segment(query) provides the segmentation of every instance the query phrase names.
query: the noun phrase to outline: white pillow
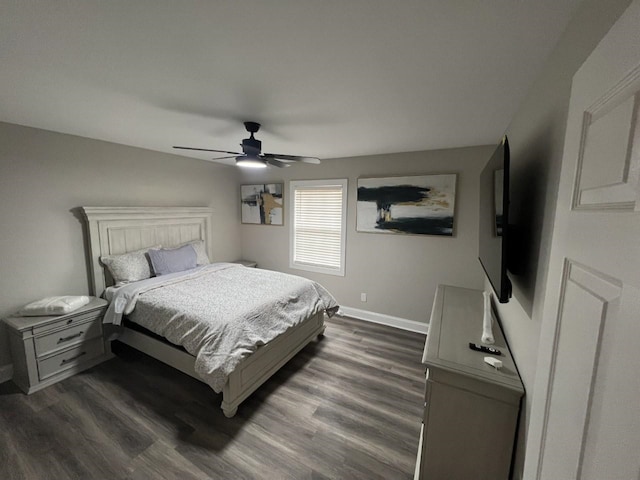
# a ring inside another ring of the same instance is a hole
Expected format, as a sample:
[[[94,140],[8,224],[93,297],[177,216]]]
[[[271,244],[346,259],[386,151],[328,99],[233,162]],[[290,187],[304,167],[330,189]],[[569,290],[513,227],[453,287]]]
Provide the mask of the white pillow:
[[[101,262],[107,267],[116,284],[126,283],[146,279],[154,276],[149,258],[147,252],[151,249],[160,249],[161,245],[154,246],[118,255],[110,255],[100,257]]]
[[[71,312],[89,303],[90,299],[88,296],[55,296],[53,297],[49,297],[36,301],[30,303],[22,308],[18,313],[22,316],[46,316],[63,315]]]
[[[204,240],[193,240],[179,246],[183,246],[188,244],[193,245],[194,249],[196,253],[196,260],[197,266],[206,265],[211,264],[209,257],[208,257]]]

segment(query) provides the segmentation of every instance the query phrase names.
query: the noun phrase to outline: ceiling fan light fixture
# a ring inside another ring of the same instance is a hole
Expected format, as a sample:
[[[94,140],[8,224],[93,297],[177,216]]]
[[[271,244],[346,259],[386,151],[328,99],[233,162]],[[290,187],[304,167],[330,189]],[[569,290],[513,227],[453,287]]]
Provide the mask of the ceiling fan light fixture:
[[[265,168],[268,166],[264,160],[257,156],[243,155],[245,156],[236,156],[236,165],[240,167],[249,168]]]

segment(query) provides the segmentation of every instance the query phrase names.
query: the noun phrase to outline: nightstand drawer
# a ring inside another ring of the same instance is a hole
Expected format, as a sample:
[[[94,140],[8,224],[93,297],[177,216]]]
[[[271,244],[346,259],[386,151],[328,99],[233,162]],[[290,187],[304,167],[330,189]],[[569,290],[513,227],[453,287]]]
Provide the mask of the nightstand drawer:
[[[97,338],[48,358],[38,361],[39,380],[43,380],[53,375],[80,364],[103,354],[104,348],[102,338]]]
[[[99,310],[95,310],[88,312],[71,316],[67,316],[59,321],[40,326],[35,326],[32,332],[36,335],[56,329],[65,327],[66,326],[72,326],[92,320],[98,318],[102,319],[106,309],[101,309]]]
[[[35,344],[36,354],[38,357],[70,346],[87,340],[101,336],[102,331],[100,318],[73,326],[47,334],[35,337]]]

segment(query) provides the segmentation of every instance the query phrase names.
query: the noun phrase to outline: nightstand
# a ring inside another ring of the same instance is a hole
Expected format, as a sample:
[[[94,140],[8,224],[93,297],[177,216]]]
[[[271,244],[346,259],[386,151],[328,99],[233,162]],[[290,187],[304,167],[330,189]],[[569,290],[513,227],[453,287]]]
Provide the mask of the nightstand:
[[[249,260],[237,260],[230,263],[234,263],[241,264],[247,267],[253,268],[257,268],[257,262]]]
[[[112,357],[109,343],[105,341],[103,336],[102,319],[107,307],[107,301],[93,297],[88,304],[66,315],[25,317],[19,316],[7,317],[4,321],[8,327],[14,370],[13,380],[24,392],[29,394],[62,380]]]

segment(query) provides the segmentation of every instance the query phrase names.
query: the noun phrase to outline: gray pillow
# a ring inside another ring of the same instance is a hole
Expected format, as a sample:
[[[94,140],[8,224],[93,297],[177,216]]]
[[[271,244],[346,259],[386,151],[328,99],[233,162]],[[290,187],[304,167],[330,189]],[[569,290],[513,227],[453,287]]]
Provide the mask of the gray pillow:
[[[130,252],[124,254],[103,256],[99,259],[107,267],[115,283],[119,284],[142,280],[152,277],[153,273],[151,269],[151,265],[147,253],[150,248],[161,248],[160,244],[155,246],[146,248]]]
[[[178,272],[194,268],[197,266],[197,259],[196,252],[193,245],[189,244],[173,249],[157,249],[149,250],[148,254],[154,271],[157,276]]]

